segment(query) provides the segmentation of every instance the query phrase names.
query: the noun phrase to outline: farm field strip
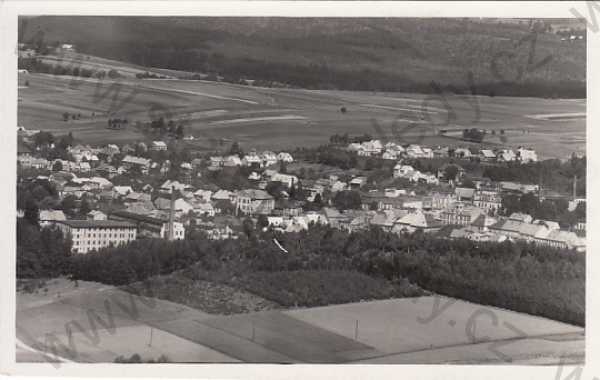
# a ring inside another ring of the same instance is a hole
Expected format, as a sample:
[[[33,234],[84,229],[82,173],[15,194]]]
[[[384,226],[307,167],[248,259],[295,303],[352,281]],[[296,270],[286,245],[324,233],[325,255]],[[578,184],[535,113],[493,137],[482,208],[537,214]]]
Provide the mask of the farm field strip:
[[[544,114],[526,115],[527,117],[542,120],[554,121],[569,120],[586,119],[586,113],[579,112],[577,113],[562,113],[548,114]]]
[[[279,116],[271,116],[248,118],[241,118],[224,120],[214,121],[210,122],[210,124],[229,124],[242,123],[262,121],[276,121],[281,120],[285,121],[296,120],[304,120],[307,118],[302,116],[296,115],[281,115]]]
[[[395,111],[406,111],[410,112],[421,113],[436,114],[440,112],[444,112],[446,111],[435,107],[428,106],[427,108],[414,107],[414,108],[395,107],[382,105],[370,104],[360,104],[360,106],[370,108],[374,108],[390,110]]]
[[[241,338],[249,340],[270,350],[281,353],[300,362],[338,363],[361,358],[376,356],[380,354],[370,346],[296,319],[278,311],[268,311],[248,314],[214,318],[201,321],[201,323]]]
[[[226,100],[256,105],[260,104],[260,103],[252,100],[237,98],[216,95],[204,92],[178,89],[166,88],[159,88],[145,85],[144,88],[147,88],[157,90],[173,92],[192,95],[205,97],[215,99]]]

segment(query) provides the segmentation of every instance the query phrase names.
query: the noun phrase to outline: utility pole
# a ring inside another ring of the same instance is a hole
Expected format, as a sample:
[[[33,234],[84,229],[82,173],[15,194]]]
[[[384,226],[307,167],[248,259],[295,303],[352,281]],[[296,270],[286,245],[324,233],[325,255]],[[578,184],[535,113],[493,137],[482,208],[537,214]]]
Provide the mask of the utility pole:
[[[354,339],[357,340],[358,340],[358,331],[359,325],[359,321],[358,318],[355,322],[355,330]]]
[[[153,327],[150,327],[150,338],[148,346],[152,346],[153,336]]]
[[[575,173],[573,180],[573,201],[575,201],[577,197],[577,176]]]

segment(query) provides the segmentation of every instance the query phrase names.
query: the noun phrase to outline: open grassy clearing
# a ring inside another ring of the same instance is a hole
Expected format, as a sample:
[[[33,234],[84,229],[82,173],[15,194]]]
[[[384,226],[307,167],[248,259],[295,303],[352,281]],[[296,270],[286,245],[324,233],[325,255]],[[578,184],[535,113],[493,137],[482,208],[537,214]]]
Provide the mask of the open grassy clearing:
[[[575,326],[554,321],[547,319],[443,297],[432,296],[413,299],[396,299],[285,311],[290,316],[335,332],[346,337],[354,337],[357,319],[359,324],[358,339],[384,353],[393,353],[410,352],[456,345],[465,345],[484,342],[518,338],[523,339],[546,335],[580,333],[583,329]],[[435,302],[439,302],[436,309],[434,309]]]

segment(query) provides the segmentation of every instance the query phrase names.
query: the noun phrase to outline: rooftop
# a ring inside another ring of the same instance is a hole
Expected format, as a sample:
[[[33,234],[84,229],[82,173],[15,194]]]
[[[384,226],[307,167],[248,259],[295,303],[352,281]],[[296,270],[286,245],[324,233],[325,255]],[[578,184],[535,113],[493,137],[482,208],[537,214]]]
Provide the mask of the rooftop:
[[[161,218],[157,218],[145,215],[123,210],[119,210],[112,213],[110,216],[113,216],[135,220],[142,222],[145,222],[153,224],[161,224],[166,223],[169,221]]]
[[[137,228],[134,224],[126,222],[117,221],[111,220],[66,220],[62,221],[57,221],[57,223],[64,224],[73,228]]]

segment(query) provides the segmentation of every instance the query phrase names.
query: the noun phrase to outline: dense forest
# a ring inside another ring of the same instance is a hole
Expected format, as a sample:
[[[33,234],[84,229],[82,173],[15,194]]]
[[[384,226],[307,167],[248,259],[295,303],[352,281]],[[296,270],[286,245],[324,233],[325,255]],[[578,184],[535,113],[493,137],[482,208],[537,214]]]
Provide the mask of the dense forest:
[[[219,75],[229,82],[244,83],[246,79],[257,80],[262,86],[283,85],[306,88],[381,91],[432,92],[439,88],[451,91],[492,95],[585,98],[585,41],[566,43],[546,25],[542,27],[526,23],[505,24],[473,19],[357,19],[237,18],[201,18],[79,17],[66,19],[59,17],[21,18],[19,41],[42,47],[62,42],[75,43],[78,52],[147,66],[187,71],[211,76]],[[467,84],[468,76],[473,76],[475,87]]]

